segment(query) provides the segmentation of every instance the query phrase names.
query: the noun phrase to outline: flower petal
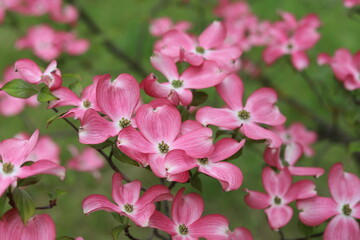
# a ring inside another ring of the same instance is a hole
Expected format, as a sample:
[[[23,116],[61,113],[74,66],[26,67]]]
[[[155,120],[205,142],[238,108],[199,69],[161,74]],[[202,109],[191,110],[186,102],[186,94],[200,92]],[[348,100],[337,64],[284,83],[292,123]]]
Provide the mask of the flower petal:
[[[152,144],[148,141],[144,137],[140,132],[136,130],[131,126],[129,126],[119,132],[118,138],[117,145],[119,148],[124,147],[137,151],[139,151],[143,153],[155,153],[158,151],[157,150],[154,146],[154,144]]]
[[[241,186],[243,179],[243,175],[241,171],[238,167],[233,164],[226,162],[218,162],[214,163],[210,163],[203,165],[199,165],[198,171],[206,174],[220,181],[223,190],[226,191],[231,191],[236,190]]]
[[[274,133],[270,130],[261,127],[255,124],[256,123],[244,123],[241,129],[240,129],[246,137],[251,138],[249,139],[259,140],[266,139],[270,148],[279,148],[282,143],[281,139]]]
[[[21,59],[15,62],[15,71],[20,73],[19,74],[23,77],[24,80],[29,82],[30,83],[35,83],[35,84],[40,82],[42,73],[40,69],[37,64],[33,61],[28,59]]]
[[[244,199],[247,205],[252,208],[257,209],[264,209],[270,206],[271,204],[271,200],[270,196],[266,194],[261,192],[253,191],[246,189],[245,189],[248,194],[246,195]]]
[[[34,163],[30,166],[25,166],[21,167],[17,175],[20,178],[25,178],[36,175],[41,174],[48,174],[57,176],[61,178],[62,179],[64,179],[66,170],[65,167],[59,165],[49,160],[39,160]]]
[[[149,227],[154,228],[156,228],[166,232],[167,233],[171,235],[175,235],[177,234],[176,230],[176,226],[172,220],[171,220],[166,216],[160,212],[159,211],[155,211],[153,215],[151,216],[149,224]]]
[[[226,35],[226,31],[225,27],[222,22],[218,21],[215,21],[210,25],[203,31],[199,37],[199,42],[200,46],[206,48],[204,49],[209,49],[218,47],[224,42]]]
[[[229,129],[235,129],[239,127],[240,127],[240,121],[236,113],[233,111],[227,108],[216,108],[208,107],[207,106],[199,109],[196,114],[196,120],[205,126],[209,125],[213,125]]]
[[[213,162],[217,162],[223,160],[224,160],[232,156],[236,153],[243,147],[245,143],[245,139],[239,142],[231,138],[223,138],[216,142],[214,146],[214,151],[208,157],[209,161]]]
[[[223,215],[217,214],[213,214],[202,217],[193,223],[189,226],[189,231],[192,237],[200,237],[205,238],[208,240],[228,240],[229,223],[227,219]]]
[[[289,172],[285,167],[281,172],[277,173],[269,167],[265,167],[262,172],[262,182],[267,193],[272,197],[278,196],[279,197],[283,197],[288,191],[291,185],[292,181],[292,180],[291,176]]]
[[[289,190],[284,197],[285,203],[286,204],[287,204],[295,200],[304,199],[312,197],[316,195],[317,193],[315,189],[315,186],[313,182],[309,180],[301,180],[297,182],[293,184],[292,184]]]
[[[338,214],[337,208],[337,204],[333,199],[329,198],[316,196],[311,198],[306,199],[297,201],[297,207],[300,211],[299,216],[300,220],[305,224],[310,226],[314,226],[319,225],[328,219]]]
[[[110,75],[106,74],[98,82],[96,92],[97,102],[101,110],[114,121],[119,121],[123,118],[130,120],[132,117],[135,108],[138,103],[140,96],[140,89],[138,84],[134,77],[129,74],[121,74],[112,82]]]
[[[267,213],[268,221],[270,226],[273,230],[277,230],[281,228],[287,224],[291,219],[293,214],[293,212],[292,208],[286,205],[282,205],[284,206],[273,206],[265,210],[266,215]]]
[[[310,61],[308,57],[305,52],[299,51],[297,51],[291,55],[291,61],[294,67],[299,71],[301,71],[308,67],[310,63]]]
[[[180,224],[184,224],[187,226],[191,225],[193,223],[200,218],[203,212],[204,208],[204,202],[200,195],[196,194],[197,193],[192,193],[185,195],[183,195],[185,188],[181,188],[177,193],[173,201],[173,202],[171,210],[173,220],[176,225]]]
[[[230,74],[225,77],[225,78],[221,83],[216,86],[216,89],[219,94],[224,101],[231,110],[238,111],[243,109],[242,99],[244,90],[244,88],[242,80],[235,74]]]
[[[82,202],[82,206],[84,214],[89,214],[95,211],[103,210],[109,212],[120,212],[121,210],[118,206],[110,202],[105,196],[97,194],[96,194],[86,197]]]
[[[324,234],[324,239],[329,240],[340,240],[338,239],[355,240],[360,239],[360,231],[359,224],[355,219],[351,217],[347,217],[340,215],[338,215],[332,219],[326,228]]]
[[[157,70],[161,72],[169,81],[178,80],[179,80],[179,76],[177,68],[175,63],[173,59],[160,53],[156,52],[154,52],[150,59],[151,61],[152,66]]]

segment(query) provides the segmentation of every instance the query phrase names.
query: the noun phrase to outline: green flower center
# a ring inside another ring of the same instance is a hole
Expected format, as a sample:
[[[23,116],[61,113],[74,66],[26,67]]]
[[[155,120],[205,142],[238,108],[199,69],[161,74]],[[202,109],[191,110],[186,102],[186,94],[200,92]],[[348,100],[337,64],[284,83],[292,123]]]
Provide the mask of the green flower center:
[[[250,114],[249,112],[245,110],[242,110],[238,112],[238,117],[242,120],[246,120],[250,118]]]
[[[83,103],[83,106],[86,108],[90,108],[91,106],[91,102],[89,100],[85,100]]]
[[[131,125],[131,120],[125,119],[126,118],[122,118],[119,122],[119,126],[122,128],[123,128],[127,127]]]
[[[133,212],[134,208],[132,207],[134,206],[128,203],[124,205],[124,210],[128,213],[129,213]]]
[[[196,52],[202,54],[206,51],[205,50],[203,47],[199,46],[196,47]]]
[[[277,195],[274,199],[274,203],[277,205],[280,205],[282,201],[281,198],[280,199]]]
[[[205,165],[209,162],[208,159],[209,158],[202,158],[198,159],[198,161],[201,165]]]
[[[188,228],[183,224],[182,223],[179,227],[179,233],[182,235],[187,235],[188,233]]]
[[[2,166],[2,171],[7,174],[11,174],[14,170],[14,165],[12,165],[12,164],[8,162],[9,163],[4,163]]]
[[[161,153],[167,153],[169,151],[169,147],[163,140],[162,142],[158,144],[158,147]]]
[[[343,205],[342,211],[345,216],[350,216],[352,212],[352,209],[351,209],[349,204],[344,204],[346,205]]]
[[[171,83],[174,88],[179,88],[183,86],[183,81],[181,80],[173,80],[172,83]]]

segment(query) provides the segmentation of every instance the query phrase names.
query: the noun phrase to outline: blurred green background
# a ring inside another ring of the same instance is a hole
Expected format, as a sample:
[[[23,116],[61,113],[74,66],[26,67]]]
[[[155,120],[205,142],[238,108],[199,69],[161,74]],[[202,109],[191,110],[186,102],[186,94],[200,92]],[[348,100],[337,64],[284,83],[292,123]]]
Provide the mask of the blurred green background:
[[[126,63],[117,59],[104,48],[101,40],[106,36],[149,73],[155,71],[151,66],[149,60],[155,39],[148,32],[150,19],[167,15],[175,21],[187,20],[193,23],[192,32],[198,34],[216,18],[212,13],[217,1],[213,0],[190,0],[187,4],[179,0],[77,0],[76,4],[84,10],[105,32],[101,35],[94,35],[80,19],[76,29],[80,38],[88,38],[91,42],[90,50],[82,56],[72,57],[63,54],[58,60],[58,66],[63,73],[76,73],[80,75],[84,86],[90,83],[93,76],[108,73],[115,77],[121,73],[132,73],[139,82],[145,77],[129,68]],[[322,24],[320,29],[321,39],[309,53],[311,65],[307,72],[318,86],[325,100],[331,107],[320,104],[303,79],[282,59],[267,69],[263,64],[263,74],[267,76],[273,85],[288,97],[296,99],[312,113],[331,125],[335,123],[341,126],[341,131],[355,139],[359,132],[359,106],[353,105],[349,94],[335,79],[329,67],[319,67],[316,63],[316,56],[321,52],[333,53],[336,49],[344,47],[355,53],[359,48],[360,20],[351,19],[341,0],[252,0],[248,3],[259,18],[273,21],[279,19],[277,12],[283,10],[293,12],[298,19],[309,13],[319,14]],[[110,197],[112,170],[106,165],[102,172],[102,179],[97,181],[89,174],[68,170],[66,179],[62,182],[53,176],[44,176],[39,184],[29,187],[28,190],[35,199],[37,206],[47,205],[48,200],[47,193],[60,189],[68,192],[58,200],[58,206],[48,211],[37,211],[37,213],[49,213],[55,221],[58,236],[82,236],[87,240],[111,239],[110,231],[117,223],[108,212],[95,212],[86,217],[82,212],[81,201],[90,194],[103,194]],[[255,239],[280,239],[279,234],[271,230],[267,223],[264,211],[251,209],[243,202],[244,188],[263,191],[261,183],[261,170],[264,165],[262,158],[264,144],[247,142],[241,157],[231,162],[240,167],[244,175],[243,185],[236,191],[224,193],[217,181],[204,175],[199,176],[203,183],[203,197],[205,201],[205,214],[216,213],[222,214],[229,218],[231,229],[240,226],[247,227],[253,234]],[[66,148],[70,143],[83,148],[78,142],[77,134],[62,120],[57,120],[46,129],[46,120],[55,114],[43,104],[36,109],[28,108],[18,116],[0,119],[1,140],[12,137],[20,131],[32,132],[38,128],[43,135],[50,135],[62,148],[61,154],[62,164],[72,157]],[[8,13],[4,23],[0,27],[0,71],[21,58],[30,58],[46,68],[47,64],[33,55],[30,50],[17,51],[13,43],[25,33],[27,28],[37,24],[46,23],[52,25],[58,30],[68,30],[69,26],[52,22],[47,16],[37,17],[21,16],[15,13]],[[323,167],[327,170],[336,162],[343,162],[346,170],[359,175],[359,168],[354,157],[349,154],[347,144],[331,141],[325,138],[314,145],[316,152],[315,157],[302,159],[298,165]],[[287,125],[296,121],[303,122],[309,129],[316,130],[319,126],[308,115],[289,105],[285,98],[280,97],[278,104],[282,113],[287,117]],[[160,181],[146,170],[116,162],[123,172],[133,179],[140,179],[146,188]],[[297,210],[294,209],[293,220],[282,230],[287,238],[294,238],[303,236],[298,229]],[[244,76],[245,96],[250,95],[253,90],[263,86],[259,80]],[[320,196],[329,196],[327,184],[327,174],[315,180]],[[223,104],[213,88],[207,90],[210,96],[206,103],[219,107]],[[143,239],[150,235],[150,230],[133,227],[130,230],[134,236]],[[244,54],[257,62],[261,62],[261,47]],[[76,78],[66,78],[63,85],[74,83]],[[196,191],[189,184],[185,184],[187,191]],[[324,224],[315,231],[322,231]],[[145,103],[151,99],[145,96]],[[179,183],[173,192],[179,188]]]

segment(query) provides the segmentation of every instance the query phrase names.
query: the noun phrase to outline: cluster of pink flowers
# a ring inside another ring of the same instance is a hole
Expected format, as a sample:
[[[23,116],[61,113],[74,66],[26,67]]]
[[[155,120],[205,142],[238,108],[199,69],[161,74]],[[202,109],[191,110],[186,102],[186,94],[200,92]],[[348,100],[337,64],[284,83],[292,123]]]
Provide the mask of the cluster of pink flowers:
[[[71,32],[60,31],[56,31],[48,25],[40,25],[29,28],[26,36],[21,38],[16,41],[16,46],[19,50],[24,49],[30,49],[33,51],[34,55],[46,61],[50,61],[59,57],[62,52],[66,53],[70,55],[80,55],[87,51],[89,47],[89,42],[85,39],[77,39],[75,33]]]
[[[64,4],[63,0],[50,0],[52,1],[44,0],[0,0],[0,24],[4,19],[7,11],[15,12],[24,15],[36,16],[40,16],[45,14],[49,14],[52,20],[57,21],[55,22],[74,24],[76,23],[78,16],[78,12],[76,8],[72,5]]]

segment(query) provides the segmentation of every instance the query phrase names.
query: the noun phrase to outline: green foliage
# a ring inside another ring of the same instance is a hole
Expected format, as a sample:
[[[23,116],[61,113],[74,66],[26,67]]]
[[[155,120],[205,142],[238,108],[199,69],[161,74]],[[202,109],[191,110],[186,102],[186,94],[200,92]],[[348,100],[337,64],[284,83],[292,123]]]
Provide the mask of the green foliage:
[[[202,91],[195,91],[193,94],[193,99],[191,103],[190,102],[190,106],[198,106],[204,103],[208,98],[208,94]]]
[[[15,190],[13,192],[13,196],[15,204],[19,212],[21,218],[24,224],[26,224],[30,217],[32,217],[35,213],[35,206],[34,202],[32,198],[26,191],[19,188],[15,188]]]
[[[40,87],[40,90],[38,94],[37,99],[40,102],[46,102],[54,100],[58,100],[59,99],[52,94],[50,89],[45,85],[44,85]]]
[[[122,152],[118,147],[114,144],[112,148],[113,151],[113,155],[120,161],[124,163],[139,167],[139,163],[135,161]]]
[[[193,176],[191,177],[190,182],[191,186],[200,192],[202,192],[203,189],[201,179],[199,177],[200,172],[199,174],[199,172],[195,172]]]
[[[120,239],[120,235],[128,225],[126,225],[122,224],[122,225],[117,226],[111,229],[113,230],[111,230],[112,238],[114,240],[118,240]]]
[[[4,212],[7,198],[5,192],[0,198],[0,218],[1,218]]]
[[[7,93],[11,96],[18,98],[26,99],[38,93],[38,90],[36,86],[37,85],[31,84],[23,80],[17,79],[15,79],[5,84],[1,89],[1,90],[6,92]]]

